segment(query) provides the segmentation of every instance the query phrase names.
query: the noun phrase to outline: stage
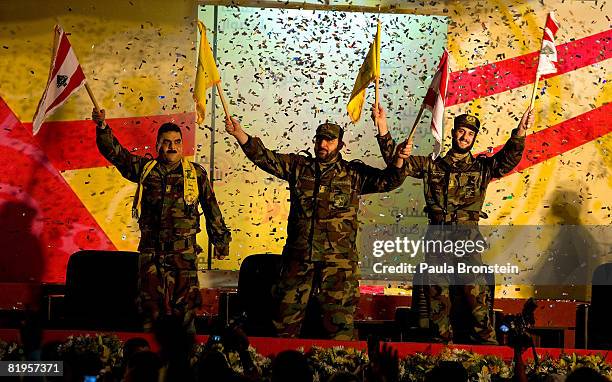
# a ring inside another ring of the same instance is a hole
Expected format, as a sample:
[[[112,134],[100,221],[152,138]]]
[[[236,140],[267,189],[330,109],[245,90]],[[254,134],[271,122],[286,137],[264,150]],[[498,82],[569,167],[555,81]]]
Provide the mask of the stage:
[[[538,301],[538,307],[535,313],[536,322],[533,329],[540,335],[536,337],[536,345],[552,346],[564,348],[576,348],[576,332],[581,330],[577,322],[579,306],[585,303],[580,301],[543,299]],[[63,298],[63,284],[47,285],[19,283],[0,283],[0,287],[4,292],[0,297],[0,312],[9,312],[15,316],[27,308],[43,311],[49,321],[61,321],[61,310]],[[395,323],[395,312],[397,307],[411,307],[412,298],[407,290],[404,295],[391,295],[386,292],[384,287],[363,285],[360,289],[361,296],[355,315],[356,326],[366,331],[382,334],[389,333]],[[203,305],[198,311],[198,320],[205,321],[223,314],[232,314],[235,310],[236,288],[224,287],[220,288],[201,288]],[[495,298],[494,309],[502,314],[515,314],[520,312],[526,300],[517,298]]]

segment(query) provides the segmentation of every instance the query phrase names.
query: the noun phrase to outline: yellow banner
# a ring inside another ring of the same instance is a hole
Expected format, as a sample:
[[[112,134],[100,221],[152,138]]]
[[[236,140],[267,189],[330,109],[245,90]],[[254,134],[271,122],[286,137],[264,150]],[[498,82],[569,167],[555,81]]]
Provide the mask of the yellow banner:
[[[197,122],[200,125],[203,121],[205,116],[206,96],[207,89],[220,82],[220,76],[215,61],[214,57],[206,36],[206,29],[204,25],[201,21],[198,21],[198,26],[201,36],[199,49],[197,70],[194,91],[194,98],[196,102]]]
[[[380,76],[380,20],[377,26],[377,31],[368,53],[358,73],[347,108],[348,113],[353,123],[357,122],[360,118],[365,100],[365,92],[370,83]]]

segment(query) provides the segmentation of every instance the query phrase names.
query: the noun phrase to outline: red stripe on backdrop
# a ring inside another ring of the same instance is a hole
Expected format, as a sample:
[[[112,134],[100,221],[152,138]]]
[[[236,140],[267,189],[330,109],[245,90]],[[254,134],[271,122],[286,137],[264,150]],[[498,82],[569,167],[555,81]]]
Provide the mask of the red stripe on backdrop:
[[[527,136],[523,159],[511,173],[519,171],[547,160],[580,146],[590,142],[611,132],[612,132],[612,125],[609,119],[612,112],[612,104],[608,103],[598,108]],[[493,150],[494,153],[498,151],[504,146],[500,145]]]
[[[446,107],[467,102],[480,98],[489,96],[530,84],[534,82],[538,63],[539,51],[482,66],[451,73],[449,80]],[[558,60],[558,72],[544,77],[549,78],[600,62],[612,57],[612,29],[581,39],[557,46]]]
[[[6,159],[0,172],[0,247],[2,251],[0,258],[0,279],[4,282],[37,283],[41,282],[58,283],[64,282],[67,261],[71,254],[81,249],[115,250],[114,246],[94,218],[45,154],[36,144],[32,136],[31,128],[26,129],[4,101],[0,97],[0,157]]]
[[[34,138],[39,146],[44,150],[54,167],[60,171],[96,167],[110,166],[109,162],[99,153],[95,139],[95,124],[90,120],[81,120],[79,121],[62,121],[46,122]],[[107,119],[109,125],[122,145],[129,150],[138,155],[144,155],[148,153],[155,156],[155,144],[158,127],[165,122],[173,122],[180,126],[183,132],[184,148],[184,154],[190,156],[194,154],[195,130],[194,113],[179,113],[181,114]],[[23,123],[27,128],[31,129],[31,123]]]

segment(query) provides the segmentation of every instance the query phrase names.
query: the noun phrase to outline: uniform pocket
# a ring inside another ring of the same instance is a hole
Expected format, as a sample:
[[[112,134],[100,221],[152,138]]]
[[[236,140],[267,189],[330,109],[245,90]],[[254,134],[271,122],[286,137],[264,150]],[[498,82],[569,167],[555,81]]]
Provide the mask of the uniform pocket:
[[[301,176],[297,181],[295,185],[294,194],[298,204],[301,210],[301,215],[308,217],[311,217],[313,212],[314,206],[314,200],[315,178],[307,176]]]

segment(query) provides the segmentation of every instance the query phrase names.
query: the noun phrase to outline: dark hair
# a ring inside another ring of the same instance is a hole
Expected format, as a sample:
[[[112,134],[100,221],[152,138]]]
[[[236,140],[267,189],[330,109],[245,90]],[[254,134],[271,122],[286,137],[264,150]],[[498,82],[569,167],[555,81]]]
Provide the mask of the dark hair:
[[[328,382],[359,382],[359,378],[355,375],[351,373],[343,371],[339,371],[341,372],[337,372],[330,376]]]
[[[272,373],[271,382],[286,382],[290,381],[295,382],[313,382],[313,374],[309,366],[307,358],[301,352],[293,350],[286,350],[278,354],[272,362]]]
[[[567,376],[566,382],[604,382],[609,380],[597,371],[593,369],[586,367],[581,367],[576,369]]]
[[[155,141],[159,142],[161,135],[167,132],[178,132],[181,136],[182,139],[182,132],[179,126],[174,123],[168,122],[163,124],[159,127],[157,134],[157,140]]]
[[[468,382],[468,375],[466,370],[463,365],[459,362],[455,361],[442,361],[436,366],[427,373],[425,380],[427,382],[449,381],[456,382]]]
[[[123,348],[123,357],[126,361],[130,359],[133,354],[144,349],[149,349],[150,345],[148,341],[144,338],[140,337],[134,337],[129,339],[124,343]]]
[[[157,381],[159,377],[159,372],[162,367],[162,362],[160,358],[156,353],[149,351],[141,351],[133,354],[128,361],[128,366],[125,377],[130,376],[124,380],[131,382],[140,382]]]

